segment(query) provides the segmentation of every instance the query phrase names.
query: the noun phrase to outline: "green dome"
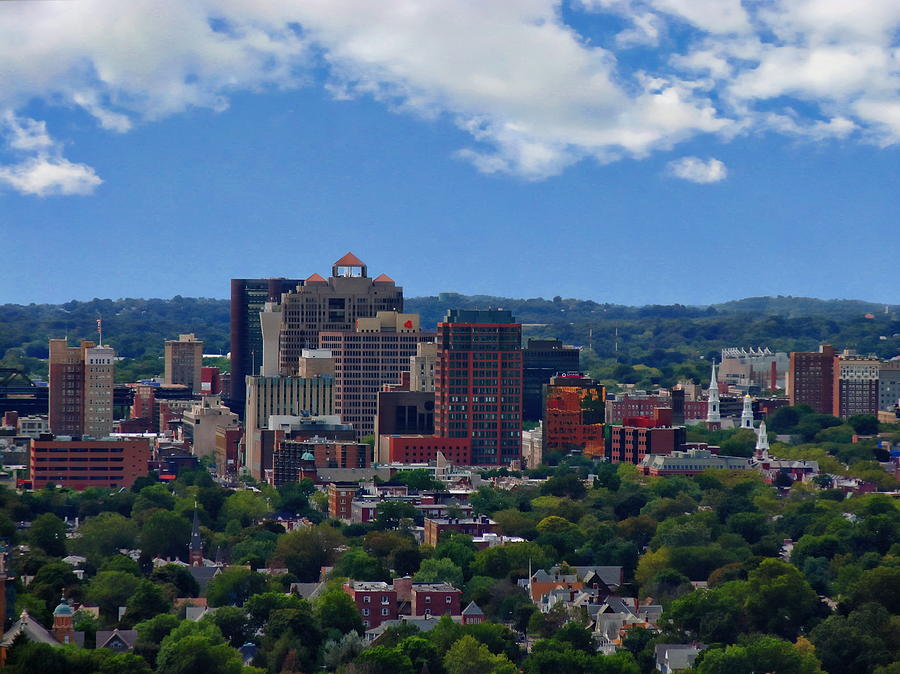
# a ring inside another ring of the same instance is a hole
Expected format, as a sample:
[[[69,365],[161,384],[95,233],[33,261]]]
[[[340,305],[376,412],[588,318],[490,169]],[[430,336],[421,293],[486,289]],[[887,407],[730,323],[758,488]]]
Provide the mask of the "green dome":
[[[314,461],[315,457],[312,453],[308,452],[304,452],[302,456],[301,455],[301,460],[308,461]]]
[[[74,613],[70,605],[66,602],[64,598],[61,598],[61,602],[55,609],[53,613],[55,615],[71,615]]]

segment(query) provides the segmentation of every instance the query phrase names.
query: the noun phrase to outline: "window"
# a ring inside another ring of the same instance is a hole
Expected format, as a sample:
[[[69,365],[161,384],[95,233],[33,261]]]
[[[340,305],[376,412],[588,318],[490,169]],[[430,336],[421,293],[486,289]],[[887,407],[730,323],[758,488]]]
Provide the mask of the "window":
[[[388,595],[382,595],[381,600],[382,605],[386,605],[390,603],[390,600]]]
[[[445,599],[446,604],[448,604],[448,605],[452,603],[452,597],[448,595]]]
[[[384,616],[388,616],[389,614],[389,609],[387,608],[382,608],[381,611],[381,615]]]
[[[366,594],[363,598],[363,602],[366,603],[371,603],[371,596],[367,595]]]
[[[371,611],[367,608],[363,608],[362,611],[363,616],[369,616],[370,612]]]
[[[431,603],[431,599],[432,599],[430,595],[426,595],[425,600],[426,603]]]

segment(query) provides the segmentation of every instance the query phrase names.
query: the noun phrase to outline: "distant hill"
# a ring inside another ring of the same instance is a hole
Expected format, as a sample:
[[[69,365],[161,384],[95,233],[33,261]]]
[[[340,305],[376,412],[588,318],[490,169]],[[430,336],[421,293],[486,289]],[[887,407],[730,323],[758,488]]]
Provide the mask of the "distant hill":
[[[525,336],[557,337],[569,344],[592,347],[593,355],[585,354],[590,363],[592,358],[660,369],[664,377],[673,365],[690,361],[701,363],[726,346],[762,347],[785,351],[814,349],[822,342],[886,358],[900,354],[900,305],[890,305],[886,315],[884,305],[864,301],[782,297],[750,298],[708,306],[668,305],[626,306],[560,297],[523,299],[443,293],[436,296],[407,298],[406,310],[421,313],[423,326],[432,327],[452,308],[506,308],[525,325]],[[103,319],[104,339],[124,357],[143,361],[140,372],[159,371],[164,340],[192,331],[205,342],[204,352],[226,354],[230,349],[228,300],[176,297],[169,299],[98,299],[54,305],[0,305],[0,364],[23,366],[40,377],[45,373],[48,341],[52,337],[96,339],[96,318]]]

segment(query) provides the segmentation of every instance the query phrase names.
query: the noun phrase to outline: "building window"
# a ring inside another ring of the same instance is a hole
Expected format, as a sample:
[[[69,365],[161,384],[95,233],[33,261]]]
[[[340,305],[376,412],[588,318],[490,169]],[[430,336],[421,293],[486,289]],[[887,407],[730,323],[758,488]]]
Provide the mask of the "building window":
[[[384,616],[388,616],[389,614],[389,609],[387,608],[382,608],[381,611],[381,615]]]
[[[371,596],[367,595],[366,594],[363,598],[363,602],[366,603],[371,603]]]
[[[363,608],[365,609],[362,609],[363,616],[368,616],[369,614],[369,609],[367,608]]]
[[[450,596],[446,596],[446,600],[445,598],[446,604],[450,605],[452,602],[452,597]]]

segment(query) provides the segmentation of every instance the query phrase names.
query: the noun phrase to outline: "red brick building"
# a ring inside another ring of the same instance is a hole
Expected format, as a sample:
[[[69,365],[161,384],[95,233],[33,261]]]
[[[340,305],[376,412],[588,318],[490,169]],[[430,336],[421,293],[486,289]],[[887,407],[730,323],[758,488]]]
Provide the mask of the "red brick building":
[[[835,349],[829,345],[821,345],[818,352],[791,352],[788,378],[788,394],[791,405],[807,404],[817,413],[832,414],[834,405],[834,386],[835,378],[834,371],[836,356]]]
[[[347,483],[330,483],[328,486],[328,508],[330,516],[342,520],[350,521],[352,516],[352,502],[359,488],[359,484],[346,482]]]
[[[472,457],[471,442],[469,438],[448,438],[436,436],[420,435],[398,435],[384,437],[383,442],[387,444],[389,463],[425,463],[436,460],[438,451],[442,453],[448,462],[457,466],[472,466]]]
[[[614,463],[623,462],[639,465],[647,454],[667,454],[681,449],[686,440],[686,431],[684,427],[672,427],[671,422],[671,409],[657,408],[653,418],[638,417],[625,419],[623,426],[613,426],[611,430],[610,461]]]
[[[461,614],[461,591],[448,583],[441,583],[413,583],[411,587],[411,615],[415,617],[428,616],[441,616],[445,615],[456,616]]]
[[[470,310],[451,310],[438,326],[437,354],[435,372],[435,434],[442,437],[471,439],[473,465],[501,465],[521,460],[521,439],[523,404],[523,366],[521,342],[521,324],[515,322],[511,312],[503,310],[474,311]]]
[[[461,533],[475,537],[488,533],[497,533],[497,523],[485,516],[466,519],[424,519],[424,544],[436,546],[440,540],[441,534],[447,531],[451,531]]]
[[[366,630],[378,627],[382,622],[398,619],[398,608],[397,593],[393,587],[383,582],[356,582],[352,581],[344,584],[343,588],[353,600],[362,618],[363,625]]]
[[[33,442],[30,460],[30,473],[34,489],[40,489],[50,484],[81,490],[90,487],[117,488],[130,488],[138,477],[146,475],[151,454],[149,440],[142,438],[112,438],[85,440],[65,440],[46,436]]]
[[[559,450],[568,452],[578,449],[588,456],[604,457],[606,453],[603,421],[606,398],[606,389],[592,380],[577,373],[552,377],[549,385],[544,386],[543,441],[543,452]]]

